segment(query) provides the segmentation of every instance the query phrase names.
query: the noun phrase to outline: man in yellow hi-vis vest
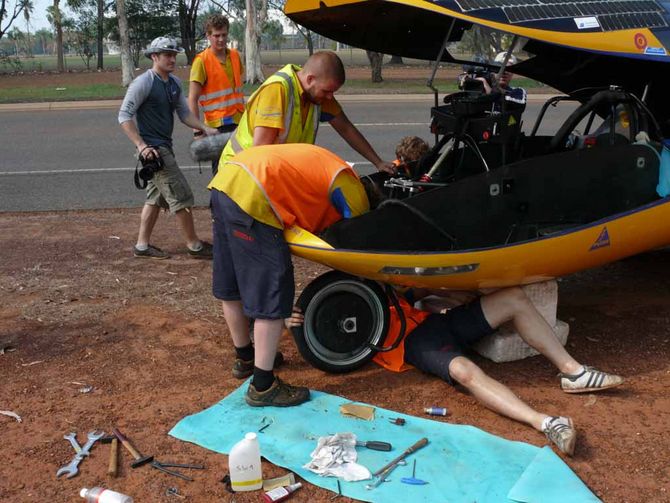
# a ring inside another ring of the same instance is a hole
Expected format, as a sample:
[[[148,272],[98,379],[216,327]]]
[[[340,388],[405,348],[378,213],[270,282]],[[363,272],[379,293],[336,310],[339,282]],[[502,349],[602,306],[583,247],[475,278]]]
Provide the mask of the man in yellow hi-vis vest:
[[[205,125],[218,129],[221,133],[234,131],[241,119],[244,108],[244,97],[242,89],[242,76],[244,70],[238,50],[226,48],[229,30],[229,22],[227,18],[218,14],[210,16],[206,21],[205,26],[206,35],[209,42],[209,47],[197,55],[192,64],[189,80],[189,108],[196,117],[203,111]],[[213,161],[212,166],[213,173],[216,174],[217,161]],[[194,137],[202,136],[202,131],[195,129]]]
[[[287,65],[268,78],[249,99],[237,129],[223,150],[220,163],[224,163],[243,150],[255,146],[290,143],[314,143],[320,122],[328,122],[349,145],[381,171],[395,173],[394,164],[382,160],[361,133],[350,121],[334,97],[334,93],[342,86],[345,80],[345,71],[341,60],[335,53],[328,51],[321,51],[310,56],[303,67]]]

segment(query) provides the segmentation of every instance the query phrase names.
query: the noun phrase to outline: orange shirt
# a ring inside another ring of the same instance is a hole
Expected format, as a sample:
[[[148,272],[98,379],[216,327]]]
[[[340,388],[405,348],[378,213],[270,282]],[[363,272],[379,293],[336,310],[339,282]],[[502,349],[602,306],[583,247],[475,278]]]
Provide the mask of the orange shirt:
[[[406,321],[405,337],[396,349],[386,352],[379,352],[374,356],[373,361],[388,370],[399,372],[409,370],[414,367],[404,362],[404,346],[406,338],[409,334],[431,314],[430,312],[419,310],[410,305],[404,298],[398,297],[399,304]],[[389,328],[383,346],[390,346],[396,339],[400,331],[400,319],[394,305],[389,306],[390,311]]]

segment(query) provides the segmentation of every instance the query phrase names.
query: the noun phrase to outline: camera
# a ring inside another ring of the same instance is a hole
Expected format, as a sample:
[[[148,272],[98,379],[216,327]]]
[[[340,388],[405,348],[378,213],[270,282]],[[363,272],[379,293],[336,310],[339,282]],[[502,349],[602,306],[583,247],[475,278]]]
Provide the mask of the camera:
[[[160,171],[164,168],[164,164],[162,159],[159,154],[157,157],[151,158],[145,158],[140,155],[140,159],[142,166],[138,173],[140,178],[144,181],[147,182],[152,179],[155,174]]]
[[[483,78],[488,83],[490,87],[494,87],[495,77],[495,73],[482,66],[468,65],[463,65],[463,72],[458,79],[458,86],[460,90],[467,91],[479,92],[483,93],[485,91],[483,82],[477,79]]]

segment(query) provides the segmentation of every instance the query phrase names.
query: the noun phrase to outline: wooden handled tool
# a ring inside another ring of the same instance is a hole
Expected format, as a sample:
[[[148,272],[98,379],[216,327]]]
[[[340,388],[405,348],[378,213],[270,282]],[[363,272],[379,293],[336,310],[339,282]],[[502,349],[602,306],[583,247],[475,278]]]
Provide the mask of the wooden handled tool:
[[[377,476],[384,472],[393,466],[397,465],[398,463],[411,454],[416,451],[428,444],[428,438],[422,438],[413,445],[407,449],[401,454],[382,468],[373,473],[373,476]]]
[[[127,450],[131,453],[135,461],[131,463],[131,468],[136,468],[145,464],[153,461],[154,456],[143,456],[117,428],[113,428],[113,433]]]
[[[108,469],[107,474],[113,477],[117,477],[118,471],[118,438],[116,437],[112,439],[110,448],[110,452]]]

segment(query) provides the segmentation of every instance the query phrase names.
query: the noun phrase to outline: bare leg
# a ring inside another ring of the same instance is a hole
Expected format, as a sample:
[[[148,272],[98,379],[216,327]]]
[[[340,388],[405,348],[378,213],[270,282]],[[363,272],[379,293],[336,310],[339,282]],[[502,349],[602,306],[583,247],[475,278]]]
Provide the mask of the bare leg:
[[[180,228],[189,248],[194,249],[200,242],[200,241],[196,233],[192,213],[189,209],[183,209],[176,212],[176,217]]]
[[[449,366],[449,373],[453,379],[465,387],[481,404],[499,414],[529,425],[542,432],[542,421],[549,416],[533,409],[514,394],[509,388],[485,374],[478,366],[465,357],[459,356],[452,360]]]
[[[484,315],[491,326],[495,328],[506,322],[511,320],[522,339],[528,344],[549,359],[562,373],[573,374],[577,372],[581,366],[565,349],[556,338],[552,329],[525,294],[521,288],[515,287],[504,289],[482,297],[481,302]]]
[[[239,348],[245,347],[251,343],[248,330],[249,325],[248,318],[244,315],[241,301],[222,301],[222,306],[225,319],[228,326],[231,337],[235,346]]]
[[[282,319],[275,320],[261,319],[256,319],[254,323],[255,359],[255,366],[263,370],[273,370],[278,345],[284,326]]]
[[[137,242],[137,246],[145,246],[149,244],[152,232],[158,218],[160,211],[160,207],[155,205],[145,204],[142,210],[139,230]]]

